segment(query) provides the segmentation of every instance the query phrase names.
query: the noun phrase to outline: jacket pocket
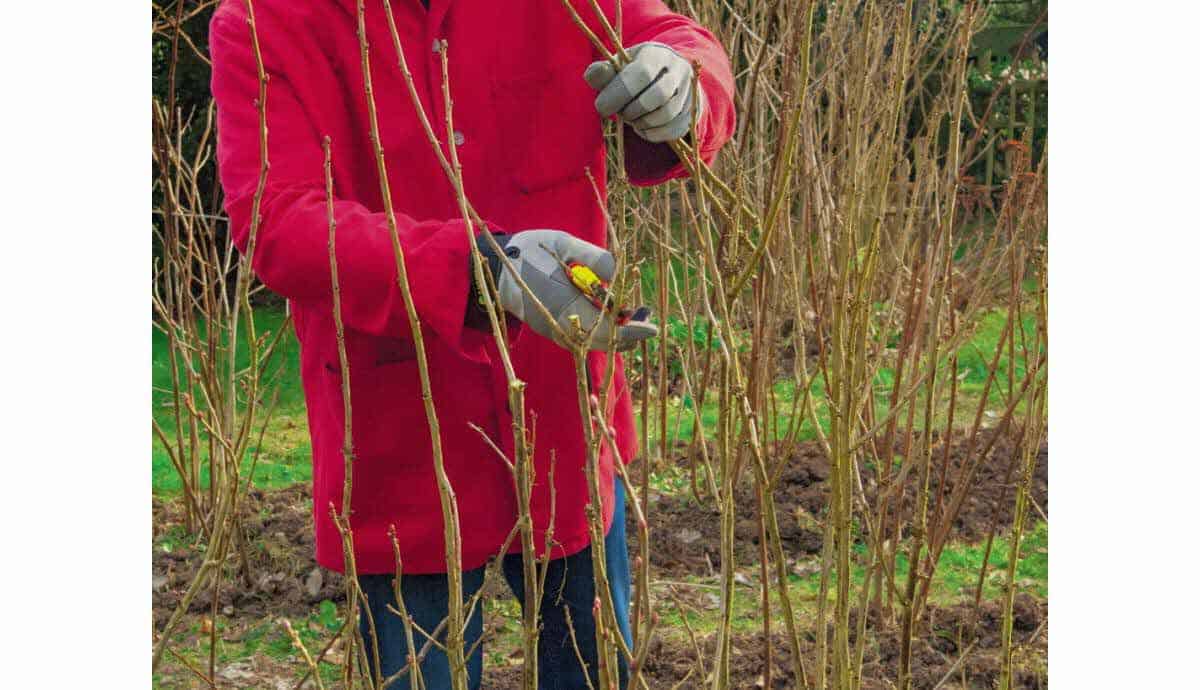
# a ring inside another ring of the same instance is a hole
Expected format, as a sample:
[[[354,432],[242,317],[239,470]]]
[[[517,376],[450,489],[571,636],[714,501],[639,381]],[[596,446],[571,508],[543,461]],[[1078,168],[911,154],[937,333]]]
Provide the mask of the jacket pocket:
[[[585,170],[602,142],[602,123],[593,106],[594,95],[576,70],[560,67],[556,69],[543,69],[514,76],[506,75],[493,77],[490,90],[497,131],[496,141],[502,153],[501,168],[507,168],[519,191],[528,195],[585,177]],[[593,170],[592,174],[598,178],[602,172]]]
[[[428,445],[428,431],[421,395],[419,371],[411,341],[388,338],[354,337],[347,332],[347,344],[350,375],[352,446],[356,460],[372,464],[376,462],[407,462],[409,458],[420,457],[421,443]],[[344,412],[341,365],[336,358],[325,363],[326,390],[332,418],[338,423],[338,431],[344,428]]]

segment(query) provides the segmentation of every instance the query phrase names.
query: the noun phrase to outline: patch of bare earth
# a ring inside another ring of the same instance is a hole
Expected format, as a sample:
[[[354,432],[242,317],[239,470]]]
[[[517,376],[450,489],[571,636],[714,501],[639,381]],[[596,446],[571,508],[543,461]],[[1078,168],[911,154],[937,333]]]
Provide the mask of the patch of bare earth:
[[[913,647],[913,687],[917,690],[931,690],[936,687],[948,690],[992,690],[1000,673],[1000,604],[988,601],[981,608],[976,625],[976,613],[972,604],[929,608],[921,621]],[[704,661],[702,671],[690,641],[681,635],[654,640],[643,674],[651,690],[705,687],[710,680],[717,639],[715,634],[699,639]],[[1015,670],[1014,688],[1038,689],[1047,687],[1045,661],[1047,604],[1024,594],[1017,597],[1014,616]],[[865,690],[889,690],[895,687],[899,653],[894,623],[881,634],[876,633],[877,621],[868,619],[862,686]],[[743,633],[734,635],[730,687],[749,690],[767,687],[763,633]],[[796,688],[791,646],[783,633],[775,633],[771,640],[771,688]],[[485,668],[483,687],[496,690],[520,689],[521,670],[518,666],[498,669]],[[803,668],[811,683],[817,657],[815,638],[811,632],[802,641]]]
[[[655,574],[674,577],[720,573],[720,517],[710,499],[700,505],[687,491],[673,495],[651,495],[649,516],[651,560]],[[820,553],[822,542],[820,518],[828,500],[829,463],[816,441],[798,444],[779,476],[774,492],[784,550],[790,558],[804,558]],[[952,530],[952,538],[972,542],[985,539],[993,523],[1002,531],[1012,524],[1015,484],[1019,477],[1021,449],[1003,435],[980,463]],[[735,554],[738,564],[758,563],[760,551],[755,489],[748,481],[736,489],[737,506],[742,507],[735,526]],[[961,469],[990,440],[987,435],[979,439],[974,453],[968,454],[966,438],[958,434],[952,439],[944,489],[944,503],[948,503]],[[1047,481],[1048,451],[1044,444],[1037,452],[1032,495],[1038,512],[1047,514]],[[918,472],[908,472],[900,512],[901,519],[907,523],[912,510]],[[934,465],[930,473],[930,495],[936,497],[941,487],[942,446],[939,442],[933,449]],[[865,494],[873,506],[876,484],[875,469],[859,467]],[[684,446],[669,460],[687,468],[689,461]],[[631,511],[627,512],[627,532],[634,543],[638,535]],[[933,512],[935,501],[930,499],[930,524],[936,524]],[[640,476],[640,468],[635,465],[630,468],[634,476]],[[1018,469],[1009,476],[1010,464],[1017,463]],[[1037,519],[1030,519],[1031,529]]]
[[[245,528],[221,585],[217,607],[221,640],[238,643],[253,628],[285,616],[295,622],[307,620],[322,600],[343,601],[341,575],[318,568],[314,562],[310,488],[305,484],[278,491],[251,490],[241,505]],[[992,688],[999,674],[1000,603],[986,601],[977,613],[972,603],[928,607],[921,619],[914,644],[914,688]],[[718,513],[683,494],[651,496],[651,559],[654,579],[712,575],[720,569]],[[826,502],[828,463],[816,443],[803,443],[791,452],[775,490],[785,550],[789,558],[808,560],[821,549],[820,515]],[[180,536],[181,501],[153,499],[153,618],[156,632],[162,629],[206,555]],[[994,521],[1003,531],[1011,522],[1013,483],[1018,473],[1009,474],[1010,464],[1021,459],[1020,449],[1003,437],[978,467],[972,491],[954,525],[953,538],[974,541],[985,538]],[[1015,621],[1017,688],[1045,687],[1046,603],[1023,593],[1017,599]],[[679,631],[668,631],[653,645],[644,673],[651,688],[703,687],[691,642]],[[298,657],[277,659],[262,654],[218,665],[218,679],[224,687],[292,688],[303,663]],[[863,688],[891,688],[898,665],[899,646],[893,622],[882,627],[869,617],[863,669]],[[762,633],[738,633],[734,639],[733,688],[765,687]],[[486,663],[484,688],[517,688],[520,681],[520,660],[499,642],[510,621],[488,620],[488,656],[499,654],[511,662],[506,665]],[[738,505],[747,507],[736,523],[737,562],[753,568],[760,551],[753,487],[748,484],[738,488]],[[772,687],[792,687],[791,652],[785,636],[779,632],[772,637]],[[211,591],[194,600],[184,626],[186,643],[207,650],[198,628],[212,612]],[[1047,511],[1047,448],[1038,450],[1033,496],[1041,514]],[[951,442],[945,494],[953,492],[953,480],[968,458],[965,439],[956,435]],[[163,687],[206,687],[196,677],[168,656],[171,669]],[[815,634],[809,630],[801,646],[809,674],[816,664]],[[935,448],[931,487],[935,495],[940,489],[941,445]],[[706,665],[712,660],[716,636],[700,639]],[[864,490],[873,497],[875,470],[862,467]],[[628,527],[632,557],[637,551],[637,534],[631,518]],[[496,596],[509,596],[503,584],[488,582]],[[911,511],[912,491],[906,491],[901,512]],[[672,460],[686,466],[682,451]]]

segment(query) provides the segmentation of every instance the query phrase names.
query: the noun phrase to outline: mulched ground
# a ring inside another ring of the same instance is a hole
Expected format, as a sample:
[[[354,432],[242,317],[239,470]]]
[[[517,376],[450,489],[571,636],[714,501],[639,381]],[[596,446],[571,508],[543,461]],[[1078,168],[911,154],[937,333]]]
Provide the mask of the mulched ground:
[[[344,591],[340,575],[317,567],[313,555],[313,531],[310,487],[305,484],[269,492],[253,489],[244,499],[243,515],[247,541],[251,545],[246,550],[251,575],[248,582],[240,571],[236,581],[223,580],[218,605],[226,616],[253,617],[274,616],[303,617],[308,615],[314,605],[325,599],[344,601]],[[168,554],[159,546],[153,550],[153,607],[155,628],[161,628],[177,605],[203,560],[203,554],[195,550],[177,546]],[[160,546],[162,534],[170,527],[183,521],[180,501],[161,501],[155,497],[153,501],[155,544]],[[207,593],[192,602],[190,612],[207,614],[212,610],[211,594]]]
[[[691,574],[713,574],[720,570],[719,514],[709,498],[698,504],[690,493],[651,497],[649,515],[651,560],[657,574],[675,577]],[[791,559],[819,554],[823,540],[819,520],[828,499],[829,464],[821,448],[814,442],[799,444],[779,478],[774,494],[784,550]],[[994,522],[1003,529],[1012,524],[1014,500],[1013,487],[1019,478],[1019,468],[1006,483],[1010,462],[1020,463],[1022,450],[1002,436],[977,469],[975,481],[954,523],[953,536],[966,541],[984,540]],[[745,507],[735,524],[735,555],[739,564],[747,564],[759,561],[760,546],[754,486],[746,484],[737,488],[737,505]],[[1047,514],[1047,483],[1048,449],[1044,444],[1037,453],[1032,495],[1041,513]],[[947,504],[954,489],[954,482],[967,459],[966,439],[958,434],[952,439],[945,492]],[[911,513],[918,474],[914,470],[908,474],[901,513],[905,521]],[[930,474],[931,496],[937,497],[942,463],[942,445],[934,446],[934,469]],[[862,482],[869,501],[874,505],[875,470],[861,466]],[[685,468],[689,464],[685,445],[669,460]],[[632,541],[636,543],[637,533],[631,512],[627,514],[627,529]],[[630,468],[633,477],[639,476],[640,468],[635,465]],[[985,435],[976,446],[980,449],[989,438]],[[930,500],[931,525],[935,524],[932,515],[934,498]]]
[[[976,613],[972,604],[930,608],[922,619],[913,646],[913,687],[917,690],[945,689],[970,690],[992,690],[1000,674],[1000,603],[990,601],[982,606],[975,627]],[[1047,604],[1023,593],[1016,598],[1014,609],[1014,688],[1046,689],[1045,649],[1047,638]],[[645,675],[651,690],[667,690],[674,687],[699,688],[707,686],[697,669],[695,652],[687,639],[656,640],[648,654]],[[863,690],[887,690],[895,687],[900,647],[892,625],[884,635],[875,635],[873,620],[869,619],[863,666]],[[766,688],[763,635],[745,633],[734,635],[731,681],[732,688]],[[772,688],[795,688],[791,647],[783,632],[772,635]],[[521,670],[518,666],[499,669],[485,668],[483,687],[498,690],[514,690],[520,687]],[[802,641],[805,674],[811,677],[816,666],[816,641],[810,636]],[[715,634],[701,641],[706,673],[710,673],[717,641]],[[964,648],[971,652],[962,660]]]
[[[294,620],[306,618],[322,600],[342,601],[341,576],[316,567],[312,553],[311,493],[307,484],[276,491],[252,490],[244,499],[246,554],[250,575],[223,580],[218,606],[222,616],[241,624],[284,616]],[[674,578],[720,572],[718,513],[685,495],[651,496],[651,560],[656,578]],[[799,444],[781,475],[775,493],[784,546],[789,558],[810,560],[822,548],[818,519],[826,501],[828,466],[816,443]],[[1002,528],[1012,523],[1012,485],[1019,473],[1005,484],[1011,462],[1020,460],[1021,450],[1002,437],[979,467],[974,490],[955,523],[956,538],[973,541],[985,538],[995,519]],[[182,518],[179,500],[164,501],[154,498],[153,615],[156,631],[164,625],[205,556],[186,544],[173,543],[170,553],[161,547],[169,532],[176,535]],[[914,688],[932,688],[952,669],[966,645],[959,640],[959,627],[970,630],[976,614],[971,604],[930,608],[922,619],[914,647]],[[940,687],[992,688],[999,674],[999,602],[986,602],[980,611],[976,639],[968,657]],[[1016,604],[1018,687],[1037,688],[1045,685],[1046,603],[1022,593]],[[695,665],[695,655],[688,642],[673,638],[657,642],[645,671],[651,688],[669,688],[683,680]],[[900,649],[893,631],[876,636],[868,618],[868,641],[864,664],[864,688],[888,688],[893,681]],[[761,633],[735,635],[734,688],[763,687],[763,647]],[[748,566],[758,561],[759,547],[753,486],[739,487],[738,504],[747,508],[736,524],[736,554],[739,563]],[[790,687],[791,652],[781,632],[773,638],[773,687]],[[1033,493],[1039,511],[1047,513],[1047,447],[1038,450]],[[486,670],[485,688],[519,687],[520,666]],[[953,481],[966,459],[965,438],[954,436],[951,447],[946,495],[953,491]],[[207,592],[193,603],[190,612],[200,617],[211,613],[212,597]],[[941,464],[941,445],[936,446],[930,484],[936,496]],[[804,640],[805,665],[810,670],[815,663],[815,637]],[[870,499],[874,490],[874,470],[862,467],[863,485]],[[631,551],[636,555],[637,533],[630,514]],[[708,660],[717,641],[711,638],[701,641]],[[703,687],[695,672],[680,687]],[[683,447],[669,461],[686,466]],[[906,491],[902,511],[911,510],[911,491]],[[907,478],[915,486],[916,472]]]

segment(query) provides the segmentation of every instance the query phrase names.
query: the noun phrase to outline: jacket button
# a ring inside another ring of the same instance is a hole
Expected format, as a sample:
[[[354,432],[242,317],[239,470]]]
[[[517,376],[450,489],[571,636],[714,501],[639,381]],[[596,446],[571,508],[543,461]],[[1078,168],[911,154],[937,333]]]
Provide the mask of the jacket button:
[[[455,130],[453,133],[454,142],[456,146],[462,146],[465,142],[465,138],[464,134],[460,131]]]

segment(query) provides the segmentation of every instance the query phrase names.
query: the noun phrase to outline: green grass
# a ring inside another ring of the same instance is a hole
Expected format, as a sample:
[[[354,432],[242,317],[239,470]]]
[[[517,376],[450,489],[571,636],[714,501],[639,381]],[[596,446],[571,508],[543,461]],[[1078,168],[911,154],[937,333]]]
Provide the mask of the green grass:
[[[1000,342],[1007,316],[1007,309],[999,308],[984,313],[977,323],[973,335],[957,352],[958,383],[955,428],[964,428],[971,424],[983,393],[992,356]],[[1011,359],[1006,350],[999,359],[996,379],[991,385],[985,410],[985,423],[1000,417],[1008,405],[1008,376],[1011,368],[1014,380],[1014,392],[1018,391],[1027,366],[1021,344],[1022,330],[1030,347],[1034,346],[1036,324],[1034,315],[1024,312],[1016,334],[1016,357]],[[692,440],[695,432],[695,400],[687,394],[671,397],[667,402],[667,437],[669,442]],[[793,380],[783,379],[772,385],[776,401],[774,420],[768,420],[766,431],[771,439],[784,438],[792,421],[790,413],[798,391]],[[879,417],[886,416],[895,374],[894,368],[883,367],[875,376],[876,412]],[[811,394],[818,422],[825,433],[829,431],[829,412],[823,401],[824,382],[820,373],[811,369]],[[715,438],[718,410],[715,393],[710,390],[700,411],[700,421],[707,439]],[[934,417],[934,424],[941,428],[946,424],[949,388],[942,384],[940,391],[941,400]],[[803,419],[798,436],[799,440],[810,440],[816,436],[809,420]],[[653,445],[659,437],[658,425],[652,421],[648,437]],[[680,328],[670,332],[672,338],[687,337],[686,328],[679,324]],[[694,336],[698,348],[703,345],[703,330]],[[1016,406],[1016,414],[1024,413],[1024,402]],[[948,357],[941,364],[944,370],[951,363]],[[691,381],[698,386],[698,376]],[[911,371],[905,379],[911,381]]]
[[[288,331],[267,373],[266,389],[278,391],[278,402],[263,439],[262,447],[253,479],[255,485],[264,488],[278,488],[311,479],[311,450],[307,428],[303,394],[299,373],[299,349],[289,324]],[[152,415],[170,440],[176,437],[176,427],[168,337],[157,329],[152,330]],[[152,439],[152,491],[157,495],[173,495],[182,491],[179,476],[157,438]],[[284,326],[285,314],[281,308],[259,308],[255,312],[258,334],[276,333]],[[245,367],[248,357],[243,328],[239,328],[238,367]],[[246,470],[256,447],[252,442],[242,467]],[[201,486],[207,486],[208,474],[205,468],[201,473]],[[178,362],[181,377],[185,370],[183,362]]]
[[[930,591],[929,602],[937,606],[972,601],[985,549],[985,543],[972,544],[950,543],[943,552]],[[1048,594],[1048,531],[1046,523],[1040,521],[1023,540],[1015,578],[1018,591],[1027,592],[1044,599]],[[733,626],[735,631],[751,631],[761,629],[761,605],[757,566],[748,565],[739,569],[751,578],[753,586],[739,585],[735,587]],[[799,619],[810,621],[815,617],[819,603],[820,573],[816,572],[804,576],[790,575],[792,599]],[[983,600],[995,600],[1003,594],[1010,542],[1007,537],[998,537],[994,541],[989,561],[989,570],[983,586]],[[720,629],[720,609],[691,606],[687,612],[688,622],[697,634],[708,634]],[[664,624],[659,629],[677,635],[686,635],[679,611],[672,605],[662,604],[659,612]],[[717,578],[688,577],[682,581],[702,592],[720,593],[714,587]],[[856,599],[866,570],[857,563],[852,565],[851,593]],[[903,583],[908,573],[908,560],[905,551],[899,555],[897,565],[897,583]],[[831,605],[836,599],[836,575],[829,582],[828,600]],[[772,602],[772,617],[783,615],[776,601]],[[856,547],[856,557],[861,558],[863,546]]]
[[[983,316],[971,340],[958,351],[958,364],[960,380],[959,392],[977,401],[982,395],[989,365],[1002,335],[1007,317],[1007,309],[996,309]],[[1022,345],[1022,334],[1030,348],[1035,347],[1036,323],[1033,315],[1023,311],[1020,323],[1016,325],[1015,341],[1016,357],[1010,359],[1006,348],[998,361],[996,379],[991,388],[988,403],[998,407],[998,413],[1003,411],[1008,401],[1007,381],[1011,369],[1015,393],[1027,371],[1027,364]],[[1017,410],[1023,409],[1019,404]]]
[[[930,592],[930,600],[935,603],[948,604],[973,596],[986,547],[985,542],[975,544],[953,543],[946,546],[939,562]],[[1016,576],[1018,587],[1044,598],[1047,594],[1048,570],[1048,529],[1046,523],[1040,522],[1022,541]],[[989,558],[989,575],[984,584],[983,599],[991,599],[1001,595],[1010,544],[1009,536],[995,538]],[[799,590],[814,598],[819,594],[819,573],[803,577],[794,577],[793,581]],[[910,571],[906,547],[897,555],[897,581],[903,582]],[[852,590],[861,587],[864,568],[855,563],[852,567]],[[861,543],[855,545],[855,553],[861,557],[867,548]]]
[[[218,669],[239,661],[256,659],[255,667],[269,666],[273,668],[259,668],[258,676],[268,675],[272,671],[298,681],[307,669],[287,632],[278,620],[268,617],[242,624],[235,631],[229,628],[231,618],[217,617],[216,661]],[[293,628],[309,653],[315,657],[342,625],[343,613],[335,603],[325,599],[305,617],[290,620]],[[207,672],[210,649],[210,636],[201,632],[200,618],[195,616],[190,624],[173,636],[170,649],[196,667]],[[152,687],[161,688],[187,686],[196,679],[169,653],[159,672],[154,674]],[[323,681],[327,684],[336,682],[340,674],[340,666],[324,659],[319,667]]]
[[[152,384],[154,388],[152,397],[154,417],[167,432],[173,430],[175,422],[171,409],[172,397],[170,391],[172,382],[167,336],[156,328],[152,328]],[[282,364],[282,369],[269,371],[271,378],[276,379],[279,390],[279,410],[303,409],[303,393],[299,377],[299,350],[289,324],[282,351],[273,363],[277,367]],[[284,324],[286,317],[284,309],[276,307],[263,307],[255,310],[255,325],[259,335],[277,333]],[[244,324],[239,326],[239,338],[237,364],[239,368],[245,367],[248,361]],[[184,371],[183,365],[180,361],[180,374]]]

